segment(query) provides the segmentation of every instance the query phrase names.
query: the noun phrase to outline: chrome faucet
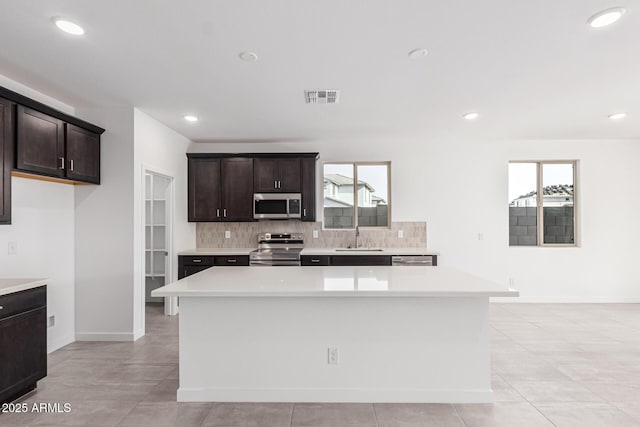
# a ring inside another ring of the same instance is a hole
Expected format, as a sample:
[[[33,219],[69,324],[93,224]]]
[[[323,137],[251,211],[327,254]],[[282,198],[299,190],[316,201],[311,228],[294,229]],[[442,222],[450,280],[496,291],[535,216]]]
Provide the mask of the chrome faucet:
[[[360,236],[359,227],[360,226],[356,226],[355,229],[355,248],[358,248],[358,237]]]

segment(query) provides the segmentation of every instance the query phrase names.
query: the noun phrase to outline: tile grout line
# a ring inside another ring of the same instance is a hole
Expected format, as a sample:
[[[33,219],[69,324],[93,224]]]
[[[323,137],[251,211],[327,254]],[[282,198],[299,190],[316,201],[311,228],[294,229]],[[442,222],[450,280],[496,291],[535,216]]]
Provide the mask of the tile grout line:
[[[377,413],[375,406],[375,402],[374,404],[373,402],[371,403],[374,415],[374,418],[376,423],[376,427],[379,427],[379,425]]]
[[[298,403],[294,402],[293,403],[291,409],[290,418],[290,422],[289,427],[292,427],[293,417],[294,412],[296,404]]]
[[[469,427],[465,420],[464,419],[460,414],[457,409],[455,404],[450,404],[453,408],[456,415],[462,422],[465,427]]]

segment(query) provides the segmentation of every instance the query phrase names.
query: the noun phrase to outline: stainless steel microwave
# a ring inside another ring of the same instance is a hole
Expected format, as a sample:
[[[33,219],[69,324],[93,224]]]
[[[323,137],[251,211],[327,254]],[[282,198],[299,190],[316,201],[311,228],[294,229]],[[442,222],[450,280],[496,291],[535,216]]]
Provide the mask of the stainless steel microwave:
[[[282,219],[301,218],[301,193],[254,193],[253,215],[254,219]]]

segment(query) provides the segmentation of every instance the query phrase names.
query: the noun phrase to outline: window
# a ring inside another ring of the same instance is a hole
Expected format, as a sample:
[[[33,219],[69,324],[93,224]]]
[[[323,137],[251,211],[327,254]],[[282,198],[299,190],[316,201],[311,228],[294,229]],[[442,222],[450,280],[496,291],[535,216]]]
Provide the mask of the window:
[[[324,163],[324,229],[351,229],[357,227],[390,227],[390,162],[356,162],[352,163]]]
[[[576,241],[576,161],[550,161],[528,162],[509,162],[509,246],[576,246]]]

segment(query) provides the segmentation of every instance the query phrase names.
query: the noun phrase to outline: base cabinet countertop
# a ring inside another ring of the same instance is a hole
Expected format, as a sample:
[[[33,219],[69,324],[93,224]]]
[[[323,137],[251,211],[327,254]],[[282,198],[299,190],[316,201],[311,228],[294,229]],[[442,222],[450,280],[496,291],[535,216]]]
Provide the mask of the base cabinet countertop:
[[[418,255],[440,255],[439,252],[430,249],[422,248],[384,248],[380,251],[354,250],[336,250],[336,248],[304,248],[300,255],[384,255],[389,256],[402,255],[407,256]],[[209,255],[247,255],[256,249],[256,247],[250,248],[200,248],[182,251],[178,253],[179,256],[184,255],[200,256]]]

